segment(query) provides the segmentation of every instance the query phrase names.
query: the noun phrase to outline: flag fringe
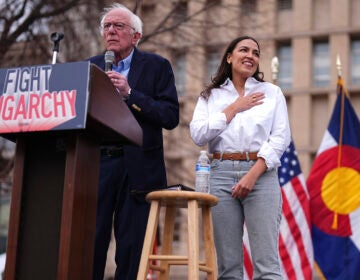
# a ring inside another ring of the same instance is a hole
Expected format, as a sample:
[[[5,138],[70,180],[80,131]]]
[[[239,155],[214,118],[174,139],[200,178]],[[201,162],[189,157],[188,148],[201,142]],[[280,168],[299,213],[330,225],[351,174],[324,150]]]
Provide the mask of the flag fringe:
[[[315,270],[318,275],[320,279],[321,280],[326,280],[326,279],[317,263],[318,262],[314,262],[314,266]]]

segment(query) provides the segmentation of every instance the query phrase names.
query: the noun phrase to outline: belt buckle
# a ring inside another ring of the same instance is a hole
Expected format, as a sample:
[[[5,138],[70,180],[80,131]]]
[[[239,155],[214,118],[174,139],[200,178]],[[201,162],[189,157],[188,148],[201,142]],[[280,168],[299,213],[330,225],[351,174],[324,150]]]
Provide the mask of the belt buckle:
[[[222,161],[223,161],[223,152],[219,152],[219,160]]]
[[[111,151],[109,148],[104,148],[102,151],[102,155],[106,157],[111,157],[112,156]]]
[[[121,149],[113,148],[104,148],[102,149],[101,150],[101,156],[110,157],[108,158],[118,157],[122,155],[123,155],[123,153]]]
[[[112,157],[113,155],[113,151],[110,149],[106,149],[105,151],[105,155],[109,157]]]
[[[245,152],[246,160],[249,161],[250,161],[249,152]]]

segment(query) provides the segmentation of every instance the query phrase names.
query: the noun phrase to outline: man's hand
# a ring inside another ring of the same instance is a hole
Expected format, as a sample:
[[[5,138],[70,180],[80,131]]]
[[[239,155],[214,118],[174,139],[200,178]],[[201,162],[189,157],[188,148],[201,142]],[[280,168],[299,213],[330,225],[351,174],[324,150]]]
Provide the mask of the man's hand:
[[[130,87],[127,80],[125,76],[115,71],[108,71],[106,73],[119,93],[123,98],[128,98],[128,94],[130,89]]]

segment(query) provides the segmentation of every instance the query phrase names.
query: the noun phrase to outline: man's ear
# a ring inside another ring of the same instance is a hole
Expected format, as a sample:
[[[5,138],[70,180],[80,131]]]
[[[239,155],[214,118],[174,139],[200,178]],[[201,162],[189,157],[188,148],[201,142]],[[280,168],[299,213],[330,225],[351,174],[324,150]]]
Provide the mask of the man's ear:
[[[133,38],[134,45],[136,45],[138,43],[142,36],[142,34],[138,32],[135,32]]]

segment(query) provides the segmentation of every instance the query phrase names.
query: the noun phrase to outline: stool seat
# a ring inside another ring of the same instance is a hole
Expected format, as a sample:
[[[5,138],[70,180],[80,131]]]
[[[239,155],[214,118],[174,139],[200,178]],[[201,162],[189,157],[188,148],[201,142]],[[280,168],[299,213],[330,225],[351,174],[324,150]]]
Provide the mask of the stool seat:
[[[216,196],[205,193],[198,192],[192,191],[180,191],[172,190],[170,191],[155,191],[151,192],[146,196],[146,200],[151,203],[151,201],[156,200],[160,201],[161,206],[172,206],[180,208],[188,208],[188,200],[196,200],[199,207],[206,206],[210,207],[214,206],[219,202]]]
[[[216,196],[209,194],[192,191],[174,190],[162,190],[149,193],[145,198],[150,204],[150,210],[139,268],[137,280],[146,280],[149,268],[160,272],[159,279],[162,280],[169,279],[169,275],[170,265],[188,265],[188,280],[199,279],[199,271],[206,271],[207,280],[217,280],[216,258],[213,233],[213,227],[211,213],[211,207],[216,205],[218,201]],[[187,256],[177,255],[172,254],[172,245],[174,232],[175,210],[178,208],[187,208],[188,235]],[[159,220],[160,208],[165,208],[165,219],[162,237],[162,248],[161,253],[153,254],[152,250],[154,245]],[[201,210],[205,256],[205,261],[199,261],[199,209]],[[154,261],[158,261],[160,264],[149,264]]]

